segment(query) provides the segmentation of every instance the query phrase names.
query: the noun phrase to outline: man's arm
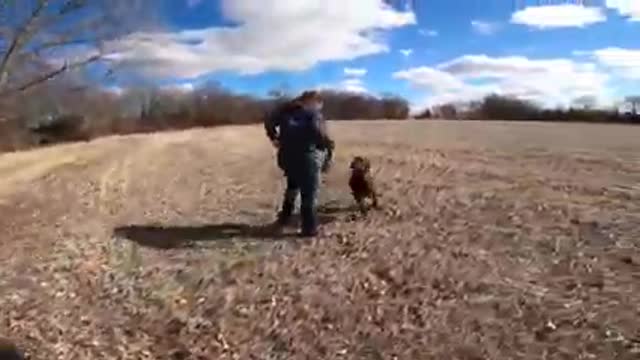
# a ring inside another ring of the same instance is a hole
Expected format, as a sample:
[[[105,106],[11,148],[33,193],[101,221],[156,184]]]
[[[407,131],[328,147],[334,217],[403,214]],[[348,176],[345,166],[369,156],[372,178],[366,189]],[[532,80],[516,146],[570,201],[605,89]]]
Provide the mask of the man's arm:
[[[265,116],[264,122],[264,126],[267,137],[269,138],[272,143],[278,140],[278,134],[277,129],[279,125],[279,117],[280,113],[279,109],[276,109]]]
[[[332,151],[335,145],[334,142],[329,135],[328,132],[325,120],[320,113],[314,112],[312,122],[312,127],[315,134],[316,141],[319,147],[319,148]]]
[[[313,128],[316,135],[317,142],[319,148],[326,151],[326,155],[324,161],[323,167],[323,171],[327,171],[331,165],[333,158],[333,154],[335,146],[335,143],[328,133],[326,121],[320,113],[314,113],[312,121]]]

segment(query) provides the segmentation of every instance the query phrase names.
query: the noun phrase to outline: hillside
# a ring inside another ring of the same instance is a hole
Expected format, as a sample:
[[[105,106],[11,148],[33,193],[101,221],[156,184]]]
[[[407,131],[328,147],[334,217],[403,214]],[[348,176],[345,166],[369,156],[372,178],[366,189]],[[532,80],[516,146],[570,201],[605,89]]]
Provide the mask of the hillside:
[[[284,187],[271,148],[259,126],[245,126],[105,138],[89,142],[0,155],[0,295],[0,333],[13,338],[36,359],[617,359],[637,359],[640,353],[640,127],[573,124],[379,121],[330,123],[337,144],[336,165],[325,179],[320,199],[324,236],[307,242],[290,235],[272,237],[264,226],[273,220]],[[353,219],[352,201],[346,184],[348,161],[360,153],[369,156],[381,189],[383,209],[366,219]]]

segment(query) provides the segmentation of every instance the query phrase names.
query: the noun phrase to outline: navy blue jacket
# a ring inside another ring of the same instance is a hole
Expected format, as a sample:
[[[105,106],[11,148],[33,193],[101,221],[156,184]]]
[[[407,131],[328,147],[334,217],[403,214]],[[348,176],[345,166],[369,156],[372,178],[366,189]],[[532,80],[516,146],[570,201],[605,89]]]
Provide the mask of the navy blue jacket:
[[[326,129],[326,124],[320,112],[305,108],[297,104],[287,105],[275,110],[271,115],[267,117],[264,124],[267,135],[272,141],[277,140],[280,145],[280,150],[286,153],[295,153],[299,154],[304,153],[311,152],[315,150],[327,150],[332,153],[334,146],[334,142],[328,135]]]

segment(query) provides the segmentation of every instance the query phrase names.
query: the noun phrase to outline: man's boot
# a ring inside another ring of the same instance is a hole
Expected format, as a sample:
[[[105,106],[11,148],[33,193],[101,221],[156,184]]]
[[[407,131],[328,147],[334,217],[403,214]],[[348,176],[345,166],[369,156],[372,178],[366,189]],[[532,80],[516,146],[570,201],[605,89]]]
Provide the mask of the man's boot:
[[[285,200],[280,211],[279,211],[277,216],[276,225],[280,227],[285,227],[291,225],[291,221],[294,208],[295,200],[295,196],[292,201],[291,196],[285,196]]]
[[[312,188],[309,192],[305,191],[302,197],[301,206],[302,229],[301,234],[304,237],[313,237],[318,235],[318,221],[315,206],[316,199],[315,198],[316,189]]]
[[[310,215],[306,210],[303,214],[301,234],[302,237],[314,237],[318,235],[318,227],[317,222],[314,215]]]

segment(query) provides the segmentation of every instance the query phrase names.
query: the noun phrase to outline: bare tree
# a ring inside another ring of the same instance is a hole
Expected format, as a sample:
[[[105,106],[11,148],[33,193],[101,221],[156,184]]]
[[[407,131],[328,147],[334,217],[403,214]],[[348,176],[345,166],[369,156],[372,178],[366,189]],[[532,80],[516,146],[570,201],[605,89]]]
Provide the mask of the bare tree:
[[[631,111],[633,115],[637,115],[638,113],[638,109],[640,109],[640,96],[636,95],[634,96],[628,96],[625,98],[625,102],[629,104],[631,107]]]
[[[584,95],[573,99],[572,104],[572,105],[585,110],[590,110],[596,107],[598,101],[596,97],[592,95]]]
[[[158,6],[151,0],[0,0],[0,96],[11,95],[31,88],[73,70],[82,68],[103,58],[105,54],[104,44],[142,27],[158,22],[153,9]]]

